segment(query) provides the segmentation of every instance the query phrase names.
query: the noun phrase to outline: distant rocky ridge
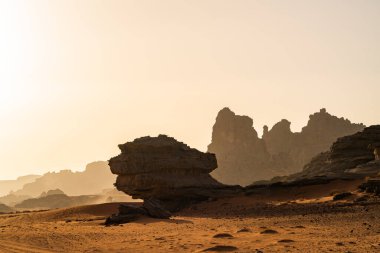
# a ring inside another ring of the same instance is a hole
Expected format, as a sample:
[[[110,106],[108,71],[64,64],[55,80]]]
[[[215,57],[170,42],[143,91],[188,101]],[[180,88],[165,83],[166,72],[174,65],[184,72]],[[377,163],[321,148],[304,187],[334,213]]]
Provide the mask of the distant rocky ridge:
[[[130,195],[134,198],[139,198],[144,200],[144,205],[148,203],[154,203],[155,208],[160,209],[158,206],[162,204],[164,208],[173,211],[188,203],[195,201],[204,200],[219,194],[225,195],[229,192],[234,192],[240,188],[223,185],[211,177],[209,173],[217,167],[217,162],[214,154],[207,153],[203,153],[171,138],[165,135],[160,135],[157,137],[144,137],[136,139],[132,142],[128,142],[119,146],[121,154],[110,159],[109,163],[112,173],[118,175],[115,186],[120,190]]]
[[[130,202],[141,201],[139,200],[134,200],[129,196],[122,192],[118,192],[114,187],[113,189],[107,189],[100,193],[95,195],[87,195],[69,196],[59,189],[51,190],[41,193],[40,196],[34,198],[27,196],[8,195],[0,198],[0,202],[6,205],[14,211],[33,210],[61,208],[71,207],[75,206],[84,205],[104,203],[115,202]]]
[[[0,203],[6,204],[8,206],[14,206],[19,203],[27,199],[33,198],[31,196],[23,195],[16,195],[12,193],[1,197],[0,198]]]
[[[38,178],[42,176],[38,175],[28,175],[26,176],[19,177],[15,180],[0,180],[0,196],[2,196],[8,194],[12,191],[20,190],[25,184],[30,183],[34,181]]]
[[[13,211],[13,209],[8,206],[4,204],[0,203],[0,214],[3,213],[9,213]]]
[[[82,195],[90,195],[97,194],[110,187],[115,180],[116,177],[110,172],[107,162],[101,161],[94,162],[87,165],[85,171],[81,172],[73,172],[70,170],[63,170],[59,172],[50,172],[45,174],[31,182],[26,184],[19,190],[13,192],[13,195],[20,196],[25,195],[23,196],[37,197],[44,192],[55,189],[59,189],[71,196]]]
[[[241,116],[237,115],[228,108],[224,108],[218,114],[213,129],[212,138],[212,142],[208,147],[208,151],[216,154],[219,166],[212,174],[215,178],[224,183],[231,184],[249,185],[255,181],[263,180],[267,180],[277,176],[289,175],[301,171],[304,165],[308,163],[312,158],[320,153],[328,150],[330,146],[337,138],[355,133],[362,130],[365,126],[362,124],[353,124],[349,120],[332,116],[323,109],[316,113],[310,116],[308,123],[299,133],[293,133],[290,128],[290,122],[286,120],[282,120],[276,124],[269,130],[267,126],[264,126],[263,138],[259,138],[257,133],[253,126],[253,120],[247,116]]]
[[[46,192],[41,193],[40,197],[39,195],[40,198],[52,195],[65,195],[65,194],[62,190],[58,189],[53,189],[55,190],[49,190]]]
[[[55,192],[58,194],[54,194],[54,192],[50,192],[50,194],[38,197],[39,198],[33,198],[25,200],[20,203],[14,206],[19,210],[25,209],[29,210],[38,209],[46,209],[63,208],[91,204],[104,202],[104,198],[99,195],[90,195],[72,196],[68,196],[63,193]]]

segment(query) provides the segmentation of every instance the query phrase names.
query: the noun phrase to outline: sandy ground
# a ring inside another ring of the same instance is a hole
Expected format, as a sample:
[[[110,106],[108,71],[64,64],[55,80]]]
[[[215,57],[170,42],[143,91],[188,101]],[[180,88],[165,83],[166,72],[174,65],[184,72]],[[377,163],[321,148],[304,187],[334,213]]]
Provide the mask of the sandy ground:
[[[117,211],[118,204],[105,204],[29,213],[0,215],[0,252],[228,252],[380,252],[380,203],[378,199],[357,203],[352,202],[359,195],[343,201],[332,201],[331,192],[349,188],[346,183],[339,182],[329,185],[306,187],[295,189],[282,189],[267,191],[257,194],[216,200],[199,204],[182,211],[169,220],[144,219],[139,221],[118,226],[107,227],[103,225],[105,217]]]

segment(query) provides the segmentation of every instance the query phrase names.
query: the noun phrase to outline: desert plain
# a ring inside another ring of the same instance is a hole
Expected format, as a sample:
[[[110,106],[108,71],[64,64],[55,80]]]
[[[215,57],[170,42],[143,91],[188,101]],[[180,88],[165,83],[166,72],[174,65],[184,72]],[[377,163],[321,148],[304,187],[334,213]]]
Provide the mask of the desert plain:
[[[170,252],[380,252],[380,201],[377,197],[364,194],[356,190],[361,180],[351,181],[338,180],[324,185],[314,185],[292,188],[265,189],[260,191],[227,198],[215,199],[193,205],[173,215],[171,219],[156,219],[144,217],[134,222],[112,226],[104,226],[105,218],[116,212],[120,203],[109,203],[51,210],[6,214],[0,215],[0,252]],[[352,192],[352,195],[341,200],[333,200],[333,195],[344,190]]]

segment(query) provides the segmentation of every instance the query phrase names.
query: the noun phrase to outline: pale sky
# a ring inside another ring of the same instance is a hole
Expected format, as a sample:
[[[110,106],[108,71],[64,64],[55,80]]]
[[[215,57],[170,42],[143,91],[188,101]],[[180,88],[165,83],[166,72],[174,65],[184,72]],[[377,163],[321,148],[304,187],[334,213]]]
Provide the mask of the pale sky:
[[[82,170],[87,163],[98,160],[106,160],[120,153],[116,145],[146,135],[168,134],[204,152],[211,140],[211,131],[218,111],[227,105],[238,114],[245,114],[253,118],[255,128],[261,133],[264,124],[272,125],[284,117],[291,121],[293,130],[298,131],[308,121],[308,115],[325,106],[330,113],[369,125],[380,123],[379,101],[380,89],[380,0],[279,0],[275,1],[203,0],[182,1],[178,0],[123,1],[103,0],[59,1],[39,0],[0,0],[0,179],[10,179],[21,175],[66,169]]]

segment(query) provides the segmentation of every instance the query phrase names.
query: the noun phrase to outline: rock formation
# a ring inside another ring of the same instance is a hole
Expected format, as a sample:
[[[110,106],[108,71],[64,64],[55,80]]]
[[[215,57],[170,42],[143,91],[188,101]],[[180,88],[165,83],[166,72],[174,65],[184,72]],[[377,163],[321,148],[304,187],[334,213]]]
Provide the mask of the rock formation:
[[[45,209],[64,208],[76,206],[87,205],[91,204],[104,202],[104,197],[100,195],[89,195],[73,196],[69,196],[57,192],[57,194],[53,194],[42,196],[38,198],[33,198],[25,200],[15,205],[15,208],[20,209],[29,209],[27,210],[36,209]]]
[[[190,147],[183,143],[177,141],[173,138],[163,135],[156,137],[144,137],[136,139],[132,142],[128,142],[119,146],[122,154],[110,159],[109,163],[112,173],[118,175],[115,186],[120,190],[130,195],[134,198],[145,199],[155,199],[161,202],[167,209],[172,211],[183,205],[192,201],[204,200],[235,188],[226,186],[218,182],[208,174],[217,167],[217,162],[214,154],[204,153]]]
[[[110,172],[107,162],[99,161],[88,164],[83,172],[74,172],[70,170],[64,170],[57,172],[49,172],[31,182],[24,185],[22,189],[14,192],[15,195],[27,195],[33,197],[38,197],[42,192],[46,192],[52,189],[60,189],[67,194],[71,196],[80,195],[85,195],[98,194],[102,192],[102,190],[109,188],[115,180],[115,176]]]
[[[208,147],[208,152],[215,153],[218,161],[218,169],[212,173],[213,177],[224,183],[245,185],[251,183],[256,179],[263,179],[272,177],[275,173],[271,170],[269,165],[270,155],[266,149],[264,141],[259,138],[257,133],[253,126],[253,120],[246,116],[240,116],[235,114],[228,108],[224,108],[219,112],[214,125],[212,135],[212,142]]]
[[[321,154],[317,156],[308,164],[304,168],[302,172],[290,176],[286,178],[286,181],[299,181],[304,179],[321,178],[327,179],[362,178],[366,176],[372,176],[380,173],[380,161],[376,160],[372,147],[380,144],[380,125],[376,125],[365,128],[362,132],[340,138],[331,146],[330,151]]]
[[[56,190],[50,190],[46,192],[41,193],[40,198],[43,197],[49,196],[52,195],[65,195],[65,194],[62,190],[58,189],[54,189]]]
[[[29,175],[25,176],[19,177],[15,180],[0,180],[0,197],[11,193],[12,192],[16,191],[21,189],[25,184],[33,182],[38,178],[42,176],[39,175]]]
[[[233,184],[247,185],[259,180],[266,180],[276,176],[280,176],[289,175],[301,171],[304,165],[308,163],[316,155],[327,150],[336,139],[343,136],[355,133],[363,129],[365,125],[359,124],[352,124],[349,120],[332,116],[323,109],[316,113],[310,116],[308,123],[299,133],[293,133],[290,128],[290,122],[286,120],[282,120],[276,124],[269,130],[267,126],[264,126],[263,138],[260,139],[252,125],[253,123],[252,119],[246,116],[235,115],[230,109],[224,108],[219,113],[213,128],[212,141],[208,148],[209,152],[215,153],[218,160],[219,167],[212,174],[215,178],[224,183]]]
[[[365,126],[361,124],[354,124],[346,119],[336,117],[327,113],[326,109],[321,109],[320,112],[310,115],[307,125],[298,133],[292,133],[290,129],[290,122],[285,120],[286,124],[282,123],[284,120],[274,126],[268,133],[263,135],[263,139],[271,155],[274,157],[281,155],[286,159],[280,162],[284,167],[288,174],[298,172],[316,155],[322,152],[327,151],[332,144],[337,138],[352,134],[362,130]]]

